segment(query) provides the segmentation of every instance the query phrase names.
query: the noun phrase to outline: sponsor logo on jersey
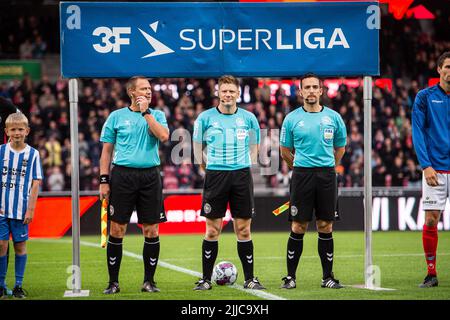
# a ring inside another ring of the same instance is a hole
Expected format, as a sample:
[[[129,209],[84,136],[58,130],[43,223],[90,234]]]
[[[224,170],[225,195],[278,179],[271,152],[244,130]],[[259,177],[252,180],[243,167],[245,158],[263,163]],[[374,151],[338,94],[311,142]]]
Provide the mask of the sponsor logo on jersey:
[[[321,122],[322,124],[327,125],[331,125],[332,123],[332,121],[330,117],[328,116],[324,116],[323,118],[322,116]]]
[[[236,121],[236,125],[239,126],[243,126],[245,125],[245,121],[241,118],[237,118]]]

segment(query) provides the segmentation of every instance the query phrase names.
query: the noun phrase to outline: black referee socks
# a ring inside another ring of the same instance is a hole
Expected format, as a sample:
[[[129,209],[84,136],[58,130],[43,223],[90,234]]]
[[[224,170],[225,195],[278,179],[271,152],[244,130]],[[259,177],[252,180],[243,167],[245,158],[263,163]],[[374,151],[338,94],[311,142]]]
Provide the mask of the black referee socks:
[[[304,234],[296,234],[292,230],[288,240],[287,247],[287,275],[293,277],[295,280],[296,276],[296,272],[299,262],[303,249],[303,240]]]
[[[208,240],[204,239],[202,245],[202,263],[203,279],[205,279],[211,281],[211,278],[214,266],[215,261],[217,257],[218,251],[218,240]]]
[[[254,267],[253,259],[254,261],[253,252],[253,244],[252,240],[238,240],[237,244],[237,248],[238,254],[242,264],[244,273],[245,281],[250,280],[248,279],[253,279],[254,274],[253,265]]]
[[[323,280],[331,276],[333,264],[334,246],[332,235],[332,233],[322,233],[318,232],[318,251],[321,261],[323,272]]]
[[[109,276],[110,282],[119,282],[118,277],[119,279],[119,273],[122,256],[122,243],[123,239],[117,238],[110,235],[108,240],[107,247],[107,260]]]
[[[143,253],[144,271],[145,273],[144,278],[144,282],[149,281],[154,283],[154,276],[156,269],[158,261],[160,250],[160,245],[159,236],[153,238],[149,238],[145,237],[143,249]]]

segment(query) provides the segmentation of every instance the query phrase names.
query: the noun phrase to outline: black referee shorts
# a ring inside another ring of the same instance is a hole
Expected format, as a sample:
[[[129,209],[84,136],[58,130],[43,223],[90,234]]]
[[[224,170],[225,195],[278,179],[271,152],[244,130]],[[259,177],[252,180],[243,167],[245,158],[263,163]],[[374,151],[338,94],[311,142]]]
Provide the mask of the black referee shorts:
[[[312,221],[313,213],[315,213],[316,220],[335,221],[335,216],[337,196],[337,185],[335,167],[309,168],[294,167],[292,174],[290,189],[290,202],[289,221],[307,222]]]
[[[212,219],[224,217],[227,209],[227,205],[229,202],[231,214],[233,218],[241,218],[246,219],[251,218],[255,215],[254,206],[253,181],[250,168],[228,171],[210,170],[206,170],[202,200],[201,216]]]
[[[133,211],[136,210],[139,224],[152,224],[164,222],[166,221],[162,191],[162,181],[159,168],[155,167],[142,169],[119,166],[114,166],[111,173],[110,184],[110,196],[108,214],[109,219],[118,223],[129,223]]]

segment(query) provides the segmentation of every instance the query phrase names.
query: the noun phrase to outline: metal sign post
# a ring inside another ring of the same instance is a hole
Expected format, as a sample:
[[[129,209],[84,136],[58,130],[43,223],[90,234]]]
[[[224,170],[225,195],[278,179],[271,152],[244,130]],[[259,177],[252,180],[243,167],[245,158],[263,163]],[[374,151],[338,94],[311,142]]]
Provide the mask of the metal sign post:
[[[396,290],[394,289],[380,287],[381,281],[381,273],[378,266],[373,265],[372,252],[372,155],[371,157],[372,149],[372,77],[365,75],[363,85],[364,115],[364,126],[365,130],[364,135],[364,223],[365,245],[364,276],[365,283],[364,286],[354,286],[356,287],[374,290]]]
[[[81,290],[81,279],[80,256],[80,222],[79,199],[79,159],[78,126],[78,86],[77,79],[69,79],[69,86],[70,118],[71,155],[71,163],[72,167],[71,176],[72,217],[72,265],[69,271],[72,275],[68,284],[72,289],[65,292],[64,297],[76,297],[89,296],[89,290]]]
[[[373,282],[369,273],[372,265],[372,168],[371,164],[372,156],[371,158],[372,146],[372,114],[371,110],[372,100],[372,77],[366,76],[364,79],[363,95],[364,107],[364,128],[366,129],[364,135],[364,211],[365,245],[365,259],[364,270],[365,286],[368,290],[373,288]]]

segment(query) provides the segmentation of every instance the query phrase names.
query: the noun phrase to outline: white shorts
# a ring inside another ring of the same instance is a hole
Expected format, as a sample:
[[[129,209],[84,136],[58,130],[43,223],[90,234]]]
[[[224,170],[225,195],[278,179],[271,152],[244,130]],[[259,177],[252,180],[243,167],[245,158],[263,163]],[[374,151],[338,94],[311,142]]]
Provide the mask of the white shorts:
[[[442,173],[437,173],[437,177],[439,185],[437,186],[429,186],[426,181],[425,177],[423,175],[422,182],[422,200],[423,210],[444,210],[445,208],[447,198],[450,196],[450,174]]]

